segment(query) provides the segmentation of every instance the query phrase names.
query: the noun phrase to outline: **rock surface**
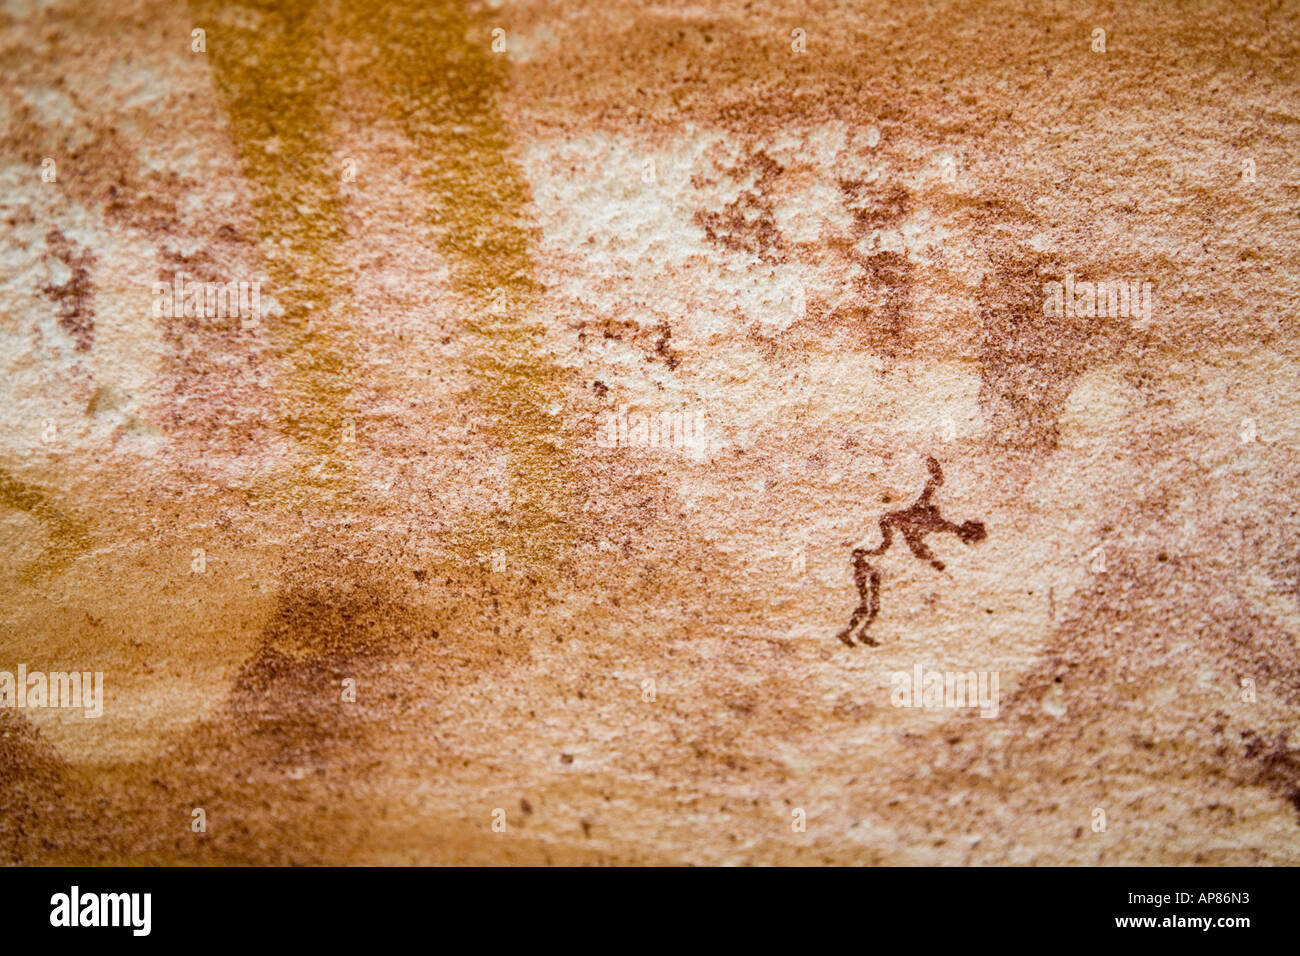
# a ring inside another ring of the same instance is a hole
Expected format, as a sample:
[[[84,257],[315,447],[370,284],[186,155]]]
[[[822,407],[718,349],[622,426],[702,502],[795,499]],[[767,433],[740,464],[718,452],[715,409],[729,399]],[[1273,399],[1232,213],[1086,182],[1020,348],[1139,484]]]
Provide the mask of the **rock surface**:
[[[568,863],[1300,864],[1300,613],[1296,172],[1299,9],[1266,3],[1130,4],[808,2],[603,3],[15,2],[3,8],[0,518],[1,670],[103,672],[103,717],[68,708],[0,708],[0,860],[9,863]],[[258,320],[170,306],[155,284],[258,282]],[[996,678],[995,706],[906,706],[918,670]],[[1148,283],[1149,308],[1101,315],[1082,283]],[[874,600],[877,614],[850,644],[836,638]]]

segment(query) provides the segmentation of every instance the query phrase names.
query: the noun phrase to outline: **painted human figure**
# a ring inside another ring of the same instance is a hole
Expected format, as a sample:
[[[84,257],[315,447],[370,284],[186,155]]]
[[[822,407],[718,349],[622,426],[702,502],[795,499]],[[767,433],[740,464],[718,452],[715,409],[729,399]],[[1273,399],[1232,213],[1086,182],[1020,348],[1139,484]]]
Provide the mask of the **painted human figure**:
[[[874,646],[879,643],[867,633],[879,610],[880,572],[866,559],[884,554],[891,546],[896,530],[902,537],[912,554],[941,572],[946,566],[927,547],[923,539],[931,533],[952,533],[968,544],[983,540],[986,536],[984,525],[978,521],[966,521],[958,525],[942,517],[932,500],[935,490],[943,485],[943,472],[936,459],[930,456],[927,460],[930,477],[919,497],[909,508],[886,513],[878,522],[883,536],[881,544],[873,549],[855,549],[852,553],[854,580],[861,601],[851,616],[849,625],[836,636],[850,647],[856,638],[859,643]]]

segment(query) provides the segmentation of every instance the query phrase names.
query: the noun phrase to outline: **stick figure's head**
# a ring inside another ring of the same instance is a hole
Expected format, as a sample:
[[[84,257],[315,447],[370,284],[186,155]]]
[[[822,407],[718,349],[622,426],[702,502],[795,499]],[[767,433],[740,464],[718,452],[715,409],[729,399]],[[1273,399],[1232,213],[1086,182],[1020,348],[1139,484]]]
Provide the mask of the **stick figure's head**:
[[[963,542],[970,543],[981,541],[986,537],[986,531],[982,522],[974,520],[969,520],[964,522],[960,525],[958,533]]]

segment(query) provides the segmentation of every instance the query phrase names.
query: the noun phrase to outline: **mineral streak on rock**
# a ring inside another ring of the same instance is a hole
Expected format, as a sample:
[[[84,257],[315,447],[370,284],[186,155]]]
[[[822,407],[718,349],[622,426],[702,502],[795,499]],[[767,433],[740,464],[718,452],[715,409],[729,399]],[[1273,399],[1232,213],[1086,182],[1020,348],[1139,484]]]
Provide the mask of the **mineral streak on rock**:
[[[269,282],[283,311],[267,320],[276,356],[287,368],[278,389],[281,427],[301,447],[304,478],[320,474],[327,484],[346,479],[348,449],[343,439],[353,387],[354,333],[349,304],[350,270],[338,251],[345,232],[337,162],[331,145],[329,125],[334,112],[337,77],[327,47],[328,8],[315,0],[298,0],[241,6],[195,0],[190,4],[196,20],[214,24],[211,52],[213,79],[230,120],[231,137],[250,188],[258,227],[257,241]]]
[[[472,366],[477,385],[474,396],[494,438],[508,454],[510,513],[505,551],[544,571],[566,553],[579,503],[571,457],[557,421],[547,410],[562,389],[556,371],[544,356],[535,311],[539,293],[532,248],[536,225],[530,220],[530,189],[509,152],[511,135],[497,108],[505,78],[504,61],[491,53],[491,18],[460,3],[387,0],[358,7],[354,21],[382,55],[375,64],[377,84],[417,151],[428,202],[422,212],[434,226],[439,247],[449,261],[453,282],[473,345]],[[491,529],[472,519],[463,532],[463,553],[493,541]]]

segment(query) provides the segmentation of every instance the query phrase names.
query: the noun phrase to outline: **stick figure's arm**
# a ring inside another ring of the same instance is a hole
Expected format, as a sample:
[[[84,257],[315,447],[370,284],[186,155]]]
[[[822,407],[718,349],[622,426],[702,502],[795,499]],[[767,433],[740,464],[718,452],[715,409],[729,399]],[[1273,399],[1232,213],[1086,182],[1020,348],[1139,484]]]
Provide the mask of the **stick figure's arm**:
[[[944,563],[935,556],[924,543],[921,532],[910,527],[903,530],[903,537],[911,552],[918,558],[931,564],[936,570],[943,571],[945,567]]]
[[[927,461],[930,476],[923,491],[917,501],[916,505],[927,505],[936,490],[943,485],[944,479],[942,470],[937,460],[930,456]]]

